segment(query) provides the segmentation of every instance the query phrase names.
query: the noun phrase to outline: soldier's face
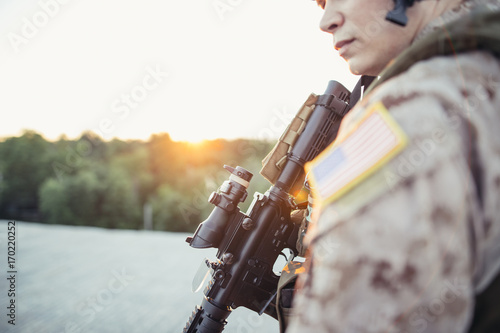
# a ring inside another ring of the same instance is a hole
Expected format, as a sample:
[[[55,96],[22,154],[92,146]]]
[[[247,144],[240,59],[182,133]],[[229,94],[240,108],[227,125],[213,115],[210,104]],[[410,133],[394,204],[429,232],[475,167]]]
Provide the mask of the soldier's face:
[[[388,12],[394,8],[394,0],[328,0],[316,2],[325,10],[319,26],[323,31],[333,34],[334,47],[347,62],[352,73],[360,75],[378,75],[389,62],[410,45],[420,29],[423,25],[423,14],[418,2],[406,11],[409,21],[406,27],[401,27],[384,19]]]

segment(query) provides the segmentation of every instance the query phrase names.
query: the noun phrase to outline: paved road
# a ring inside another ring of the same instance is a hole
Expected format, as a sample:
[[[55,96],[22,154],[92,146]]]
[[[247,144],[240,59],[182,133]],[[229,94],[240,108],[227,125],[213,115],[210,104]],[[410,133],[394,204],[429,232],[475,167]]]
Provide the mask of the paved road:
[[[7,260],[7,221],[0,221],[0,332],[38,332],[43,333],[100,332],[180,332],[194,307],[201,301],[202,293],[191,294],[191,281],[202,259],[207,256],[214,258],[214,250],[196,250],[189,247],[184,241],[186,234],[144,231],[114,230],[85,227],[57,226],[31,223],[16,222],[16,248],[15,301],[16,309],[15,326],[8,324],[9,286]],[[278,333],[278,323],[265,315],[261,317],[244,308],[237,308],[229,318],[229,323],[224,331],[230,333]]]

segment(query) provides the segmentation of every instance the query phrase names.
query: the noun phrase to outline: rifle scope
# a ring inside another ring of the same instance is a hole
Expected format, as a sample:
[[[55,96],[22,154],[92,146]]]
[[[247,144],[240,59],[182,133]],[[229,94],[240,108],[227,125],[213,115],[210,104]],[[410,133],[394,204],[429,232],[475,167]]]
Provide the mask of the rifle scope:
[[[215,206],[208,218],[204,222],[200,223],[193,237],[188,237],[187,241],[191,247],[198,248],[208,248],[212,247],[217,248],[221,239],[225,233],[226,226],[232,215],[238,209],[238,204],[245,201],[248,194],[246,190],[253,175],[252,173],[239,166],[235,168],[225,165],[223,167],[231,173],[230,177],[220,187],[217,192],[213,192],[210,196],[208,201]]]

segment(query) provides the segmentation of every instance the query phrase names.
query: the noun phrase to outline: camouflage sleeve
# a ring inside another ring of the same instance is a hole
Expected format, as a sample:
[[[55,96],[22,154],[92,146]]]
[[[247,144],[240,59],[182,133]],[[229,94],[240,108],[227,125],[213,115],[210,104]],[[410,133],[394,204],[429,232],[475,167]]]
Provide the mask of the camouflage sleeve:
[[[363,105],[354,109],[345,122],[355,122],[372,102],[381,101],[409,138],[409,143],[402,152],[342,196],[322,208],[313,231],[309,235],[311,248],[308,271],[299,282],[302,288],[296,295],[294,305],[295,317],[286,333],[314,332],[464,332],[471,318],[474,305],[475,284],[474,279],[476,252],[475,233],[482,220],[478,184],[475,178],[477,132],[468,118],[466,92],[458,87],[453,75],[446,76],[435,69],[440,60],[421,67],[418,75],[435,73],[431,80],[419,85],[405,77],[388,82],[385,87],[375,91]],[[443,67],[455,66],[445,61]],[[341,131],[347,127],[343,122]]]

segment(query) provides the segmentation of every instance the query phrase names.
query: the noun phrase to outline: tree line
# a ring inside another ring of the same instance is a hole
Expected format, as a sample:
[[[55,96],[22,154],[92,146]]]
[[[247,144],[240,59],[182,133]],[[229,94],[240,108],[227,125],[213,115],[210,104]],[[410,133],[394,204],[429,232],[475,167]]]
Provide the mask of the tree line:
[[[250,203],[253,191],[263,192],[270,186],[258,173],[261,166],[260,162],[273,146],[272,142],[245,139],[205,141],[197,144],[173,141],[167,133],[153,134],[147,141],[114,139],[106,142],[91,132],[83,133],[80,138],[72,140],[63,137],[51,142],[35,131],[25,131],[21,136],[6,138],[0,141],[0,219],[13,219],[54,224],[79,225],[126,229],[142,229],[144,212],[152,212],[152,228],[156,230],[192,232],[209,214],[213,207],[207,200],[210,193],[218,188],[230,174],[222,168],[224,164],[242,166],[254,174],[249,190],[250,197],[241,207],[244,211]]]

